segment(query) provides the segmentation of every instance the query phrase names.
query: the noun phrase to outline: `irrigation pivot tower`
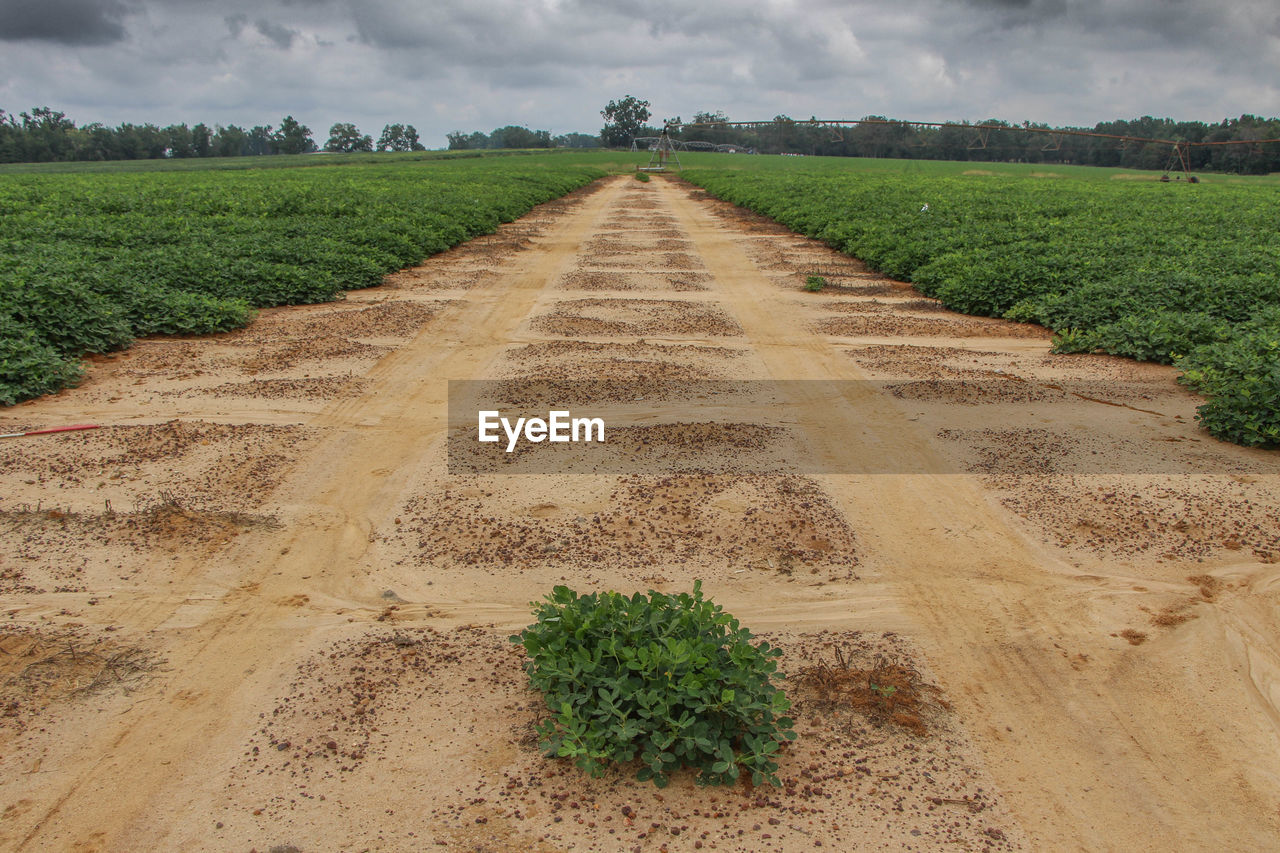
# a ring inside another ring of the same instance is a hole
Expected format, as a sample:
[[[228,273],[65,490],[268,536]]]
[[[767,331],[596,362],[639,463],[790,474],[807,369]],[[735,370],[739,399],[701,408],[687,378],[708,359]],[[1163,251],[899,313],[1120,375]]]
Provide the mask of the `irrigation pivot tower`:
[[[638,167],[638,171],[651,172],[666,172],[669,163],[673,163],[677,171],[682,169],[678,156],[669,134],[668,125],[664,124],[663,129],[655,144],[650,147],[651,156],[648,166]]]

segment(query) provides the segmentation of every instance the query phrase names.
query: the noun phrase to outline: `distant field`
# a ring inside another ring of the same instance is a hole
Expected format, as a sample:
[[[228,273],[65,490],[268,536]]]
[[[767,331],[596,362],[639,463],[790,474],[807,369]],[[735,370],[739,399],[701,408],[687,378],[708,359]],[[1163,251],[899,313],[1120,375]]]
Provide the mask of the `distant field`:
[[[384,275],[519,217],[539,203],[554,199],[605,174],[589,157],[540,156],[487,158],[394,157],[368,155],[346,158],[341,168],[289,168],[285,160],[316,165],[343,161],[324,157],[256,158],[251,169],[222,161],[214,168],[173,170],[191,163],[62,164],[57,168],[6,168],[0,194],[0,404],[8,404],[59,389],[80,377],[79,356],[126,347],[135,337],[154,333],[201,334],[245,325],[255,307],[328,301],[346,290],[377,285]]]
[[[1202,422],[1215,436],[1247,445],[1280,446],[1280,228],[1280,202],[1273,177],[1255,179],[1209,176],[1197,184],[1158,181],[1159,174],[1079,167],[738,156],[708,160],[691,157],[683,176],[721,198],[762,213],[805,235],[815,237],[889,275],[909,282],[958,311],[1040,323],[1056,332],[1059,351],[1098,351],[1179,365],[1187,383],[1212,399],[1199,411]]]

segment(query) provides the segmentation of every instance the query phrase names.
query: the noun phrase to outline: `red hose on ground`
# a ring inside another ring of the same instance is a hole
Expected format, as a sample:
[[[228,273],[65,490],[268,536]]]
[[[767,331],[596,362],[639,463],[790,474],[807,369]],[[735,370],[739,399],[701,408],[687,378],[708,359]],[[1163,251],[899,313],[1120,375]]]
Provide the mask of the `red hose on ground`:
[[[96,424],[82,424],[47,428],[18,433],[0,434],[0,438],[10,438],[60,432],[86,430],[101,428]]]

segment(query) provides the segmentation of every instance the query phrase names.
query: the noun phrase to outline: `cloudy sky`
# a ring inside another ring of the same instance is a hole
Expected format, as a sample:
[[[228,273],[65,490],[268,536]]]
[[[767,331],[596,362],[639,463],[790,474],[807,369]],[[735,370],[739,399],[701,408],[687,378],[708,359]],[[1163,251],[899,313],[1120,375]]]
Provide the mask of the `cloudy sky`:
[[[520,124],[557,133],[599,131],[604,103],[629,93],[651,101],[655,119],[719,109],[736,121],[791,117],[854,118],[874,113],[925,121],[996,118],[1079,125],[1146,114],[1211,121],[1242,114],[1280,115],[1280,3],[1270,0],[487,0],[0,0],[0,107],[13,113],[43,104],[63,110],[78,122],[275,124],[288,112],[312,128],[321,142],[333,122],[350,121],[375,136],[388,121],[414,123],[429,147],[444,146],[446,132]]]

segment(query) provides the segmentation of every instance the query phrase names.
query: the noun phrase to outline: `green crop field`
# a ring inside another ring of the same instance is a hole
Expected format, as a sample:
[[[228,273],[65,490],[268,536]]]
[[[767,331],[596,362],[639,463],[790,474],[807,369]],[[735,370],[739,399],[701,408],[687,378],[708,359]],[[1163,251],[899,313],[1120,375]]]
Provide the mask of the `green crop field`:
[[[716,196],[768,216],[802,234],[815,237],[889,275],[910,282],[956,311],[1037,322],[1059,333],[1054,343],[1060,352],[1098,351],[1178,365],[1185,382],[1210,398],[1198,415],[1211,434],[1240,444],[1270,447],[1280,446],[1280,202],[1275,180],[1210,176],[1200,183],[1159,182],[1154,174],[1087,168],[772,157],[722,157],[717,161],[698,156],[682,176]]]
[[[173,171],[162,161],[149,169],[98,167],[89,175],[83,167],[33,170],[14,166],[0,173],[0,404],[9,404],[62,388],[80,377],[79,356],[126,347],[135,337],[156,333],[197,334],[226,330],[247,324],[255,307],[328,301],[347,290],[377,285],[384,275],[517,218],[537,204],[556,198],[603,175],[605,170],[582,157],[425,158],[360,155],[353,157],[261,158],[276,168],[227,168]],[[336,168],[299,168],[334,164]]]

